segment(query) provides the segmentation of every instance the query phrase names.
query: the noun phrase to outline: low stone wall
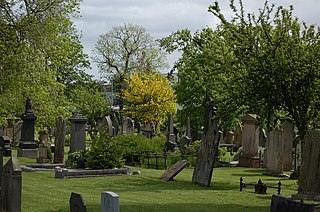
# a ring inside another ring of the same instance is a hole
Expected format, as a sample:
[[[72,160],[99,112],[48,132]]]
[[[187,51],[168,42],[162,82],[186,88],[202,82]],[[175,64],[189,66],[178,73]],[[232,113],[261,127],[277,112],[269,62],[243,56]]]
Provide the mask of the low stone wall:
[[[132,169],[128,168],[111,169],[97,170],[77,169],[69,169],[57,167],[55,169],[55,178],[60,179],[78,178],[95,177],[100,176],[119,175],[125,175],[130,173]]]

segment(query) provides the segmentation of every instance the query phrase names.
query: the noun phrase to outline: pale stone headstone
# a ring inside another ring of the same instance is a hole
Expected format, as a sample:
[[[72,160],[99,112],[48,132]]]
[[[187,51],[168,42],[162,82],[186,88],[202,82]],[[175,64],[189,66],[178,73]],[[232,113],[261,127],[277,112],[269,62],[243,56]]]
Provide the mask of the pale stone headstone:
[[[69,153],[72,153],[81,150],[85,150],[86,148],[86,131],[85,133],[86,124],[88,120],[85,116],[78,114],[73,116],[69,119],[71,123],[71,134],[70,149]]]
[[[58,164],[64,163],[64,151],[66,132],[66,125],[65,120],[61,117],[59,117],[56,121],[55,141],[54,159],[54,163],[60,163]]]
[[[69,200],[70,212],[86,212],[86,204],[81,194],[73,192],[72,192]]]
[[[291,171],[293,168],[293,154],[292,156],[293,145],[295,137],[294,127],[292,124],[287,121],[286,120],[282,126],[282,148],[283,160],[282,158],[283,164],[283,170],[286,171]]]
[[[113,123],[110,116],[105,116],[102,121],[100,127],[101,128],[104,130],[105,130],[106,134],[110,136],[114,136],[115,134],[114,130],[115,132],[115,130],[113,126]]]
[[[130,135],[132,135],[134,132],[134,122],[131,118],[127,117],[124,119],[123,128],[123,134]]]
[[[19,142],[21,140],[21,136],[22,122],[20,121],[16,122],[15,121],[13,128],[13,141],[12,139],[13,146],[16,146]]]
[[[190,163],[186,160],[182,160],[177,162],[164,173],[163,172],[162,176],[159,178],[164,181],[168,181],[173,180],[174,177],[181,172],[184,168],[188,167]]]
[[[2,172],[1,181],[1,200],[2,210],[0,211],[7,212],[20,212],[21,210],[22,184],[22,171],[20,166],[16,159],[12,156],[8,161],[3,168]]]
[[[320,158],[320,129],[316,128],[309,134],[305,135],[302,144],[302,162],[301,166],[299,179],[298,194],[294,195],[294,198],[303,199],[307,199],[320,201]]]
[[[102,192],[101,195],[101,212],[119,212],[119,197],[116,193],[112,192]]]
[[[196,161],[196,163],[193,174],[192,181],[194,183],[199,184],[205,186],[210,186],[213,170],[214,165],[216,158],[218,155],[218,149],[220,137],[222,136],[222,132],[219,129],[217,125],[212,125],[214,126],[210,126],[209,130],[204,136],[204,138],[200,145],[200,147]]]
[[[250,115],[245,116],[242,120],[244,126],[242,132],[242,155],[239,156],[239,165],[241,166],[254,168],[258,168],[260,167],[260,163],[258,150],[259,144],[259,127],[255,125],[256,118],[257,116],[253,114],[248,114]]]
[[[282,144],[282,131],[278,129],[276,129],[266,134],[267,135],[267,139],[265,153],[264,152],[265,161],[264,161],[267,173],[267,174],[272,175],[279,175],[283,174],[283,164],[282,159],[283,161]]]

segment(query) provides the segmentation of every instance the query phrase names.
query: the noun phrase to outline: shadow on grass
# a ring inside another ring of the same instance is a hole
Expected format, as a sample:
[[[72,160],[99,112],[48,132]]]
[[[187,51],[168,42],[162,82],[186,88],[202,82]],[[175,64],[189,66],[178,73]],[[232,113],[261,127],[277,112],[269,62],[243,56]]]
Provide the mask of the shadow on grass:
[[[210,204],[201,204],[181,203],[161,204],[160,202],[157,204],[121,204],[121,199],[120,201],[120,211],[141,212],[145,211],[152,212],[158,212],[156,211],[164,212],[168,211],[183,212],[187,211],[190,212],[210,212],[214,211],[233,212],[244,211],[246,212],[269,211],[269,206],[246,206],[235,204],[218,204],[214,203]],[[101,211],[101,205],[94,205],[87,207],[87,211]]]

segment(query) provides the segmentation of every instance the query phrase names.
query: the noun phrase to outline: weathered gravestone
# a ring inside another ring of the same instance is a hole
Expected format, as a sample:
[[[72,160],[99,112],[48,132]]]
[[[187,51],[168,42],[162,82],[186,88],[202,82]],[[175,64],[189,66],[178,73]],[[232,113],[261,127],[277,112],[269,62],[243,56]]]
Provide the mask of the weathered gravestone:
[[[73,192],[72,192],[69,200],[70,212],[86,212],[86,204],[81,194]]]
[[[100,129],[102,129],[106,134],[110,136],[114,136],[115,134],[114,130],[115,132],[115,130],[113,126],[113,123],[110,116],[105,116],[102,121],[100,125]]]
[[[234,133],[234,142],[236,149],[240,148],[242,145],[242,127],[238,125],[236,128],[235,132]]]
[[[314,212],[315,210],[315,206],[312,204],[308,204],[300,202],[295,201],[291,199],[278,195],[272,195],[272,199],[271,203],[270,212]]]
[[[112,192],[102,192],[101,195],[101,212],[119,212],[119,197],[116,193]]]
[[[134,122],[131,118],[127,117],[125,117],[123,125],[123,134],[128,135],[132,135],[134,132]]]
[[[17,161],[14,157],[11,157],[4,167],[3,167],[1,179],[1,199],[2,211],[5,212],[20,212],[21,210],[22,178],[22,174],[21,168]]]
[[[2,149],[3,155],[6,156],[11,156],[10,138],[7,136],[0,136],[0,146]]]
[[[168,181],[173,180],[174,177],[181,172],[184,168],[188,167],[190,163],[186,160],[181,160],[183,161],[179,161],[176,163],[171,167],[164,173],[162,174],[163,175],[159,178],[164,181]]]
[[[278,129],[276,129],[267,133],[267,137],[266,148],[264,154],[264,162],[268,176],[269,175],[277,176],[283,174],[283,164],[282,159],[283,161],[282,146],[282,131]]]
[[[283,160],[282,158],[283,166],[283,170],[286,171],[291,171],[293,168],[293,155],[292,153],[294,141],[296,136],[294,131],[294,127],[292,124],[287,121],[286,120],[282,126],[282,148]]]
[[[199,151],[197,157],[192,179],[192,182],[198,184],[205,186],[210,186],[213,170],[214,164],[216,159],[218,155],[218,151],[219,141],[222,135],[222,133],[217,125],[214,125],[210,127],[208,132],[204,135],[203,141],[201,142]]]
[[[188,146],[190,145],[192,141],[191,134],[191,130],[190,117],[187,117],[187,122],[185,135],[182,136],[181,141],[181,148],[185,148],[183,147]]]
[[[35,122],[37,118],[31,109],[31,102],[30,98],[27,98],[26,103],[25,113],[21,117],[23,121],[21,133],[21,139],[17,153],[18,158],[19,157],[25,157],[32,158],[36,159],[38,156],[38,152],[37,145],[34,139],[35,127]]]
[[[255,125],[256,118],[257,116],[253,114],[249,114],[242,119],[242,121],[244,125],[242,132],[242,155],[239,156],[239,165],[245,167],[255,168],[259,168],[260,166],[260,160],[258,151],[259,143],[259,130],[258,126]]]
[[[88,120],[85,116],[78,114],[73,116],[69,119],[71,123],[71,134],[70,149],[69,153],[72,153],[81,150],[85,150],[86,148],[86,137],[85,132],[86,124]]]
[[[144,123],[143,132],[142,134],[146,137],[148,138],[152,138],[155,134],[155,127],[152,121],[148,121],[150,122],[146,122]]]
[[[56,121],[55,141],[54,162],[55,163],[64,163],[64,151],[66,132],[66,125],[65,120],[61,117],[59,117]]]
[[[174,151],[176,146],[177,146],[176,141],[176,136],[174,132],[173,119],[173,113],[168,113],[168,118],[169,120],[167,134],[167,144],[168,148],[170,151]]]
[[[19,121],[17,122],[15,122],[13,128],[13,134],[12,145],[14,146],[18,145],[18,144],[21,139],[21,133],[23,122]]]
[[[292,196],[293,198],[298,199],[307,199],[311,200],[320,201],[320,143],[320,129],[316,128],[309,134],[305,135],[302,144],[302,160],[299,179],[298,194]]]

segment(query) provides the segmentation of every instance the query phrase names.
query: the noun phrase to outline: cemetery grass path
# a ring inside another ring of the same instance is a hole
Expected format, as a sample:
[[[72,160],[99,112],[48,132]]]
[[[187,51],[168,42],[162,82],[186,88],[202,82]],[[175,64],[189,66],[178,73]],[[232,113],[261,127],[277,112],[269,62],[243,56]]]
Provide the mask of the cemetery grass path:
[[[140,170],[142,174],[129,176],[113,176],[77,179],[54,179],[54,171],[33,173],[23,171],[22,211],[27,212],[36,212],[53,211],[60,212],[69,211],[69,200],[71,192],[78,192],[82,194],[87,206],[87,212],[100,211],[100,194],[104,191],[113,191],[119,195],[120,203],[120,211],[126,212],[161,211],[173,211],[177,212],[194,211],[198,212],[215,211],[268,211],[271,203],[271,196],[276,193],[276,189],[267,189],[267,195],[261,195],[255,194],[252,187],[245,188],[243,192],[239,192],[239,179],[241,175],[244,179],[244,183],[256,183],[260,177],[265,184],[275,186],[280,179],[283,185],[282,193],[285,197],[296,193],[297,189],[297,180],[287,180],[273,177],[263,176],[264,169],[234,168],[215,168],[210,188],[198,186],[191,183],[193,169],[189,168],[185,169],[175,177],[174,181],[166,182],[160,181],[159,178],[164,172],[164,170],[157,170],[134,167],[130,167],[134,170]]]

